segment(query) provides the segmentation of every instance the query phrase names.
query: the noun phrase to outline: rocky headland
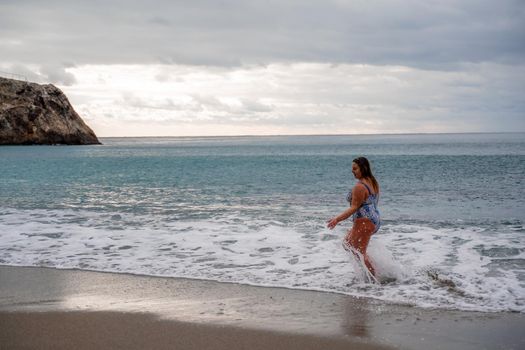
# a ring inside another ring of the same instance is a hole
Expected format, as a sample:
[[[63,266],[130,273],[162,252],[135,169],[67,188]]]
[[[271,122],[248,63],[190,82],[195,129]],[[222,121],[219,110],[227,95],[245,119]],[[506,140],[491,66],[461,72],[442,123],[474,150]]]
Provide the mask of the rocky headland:
[[[62,91],[52,84],[43,85],[34,83],[0,77],[0,145],[26,145],[39,144],[43,145],[58,144],[79,145],[96,144],[100,143],[94,132],[89,128],[75,111]]]

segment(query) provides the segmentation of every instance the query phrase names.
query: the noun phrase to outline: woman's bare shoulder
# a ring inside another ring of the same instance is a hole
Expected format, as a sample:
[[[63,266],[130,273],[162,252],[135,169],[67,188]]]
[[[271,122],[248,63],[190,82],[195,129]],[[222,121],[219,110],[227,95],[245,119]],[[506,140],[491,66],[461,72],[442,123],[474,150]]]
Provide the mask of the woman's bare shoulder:
[[[357,182],[354,186],[352,192],[356,194],[366,194],[368,191],[365,185],[361,182]]]
[[[374,194],[379,193],[379,184],[377,184],[378,188],[375,188],[372,182],[370,181],[364,181],[362,180],[357,183],[356,184],[356,188],[358,184],[359,185],[361,186],[358,186],[368,194],[370,188],[371,194]]]

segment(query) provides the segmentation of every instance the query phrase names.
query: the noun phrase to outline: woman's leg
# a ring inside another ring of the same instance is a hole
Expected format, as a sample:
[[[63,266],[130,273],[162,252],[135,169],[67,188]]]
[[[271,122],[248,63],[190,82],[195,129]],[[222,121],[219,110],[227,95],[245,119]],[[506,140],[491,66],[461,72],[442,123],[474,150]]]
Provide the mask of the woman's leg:
[[[365,265],[373,276],[375,276],[375,271],[366,253],[367,249],[371,236],[375,230],[375,226],[369,219],[365,218],[357,218],[354,222],[352,229],[345,238],[345,242],[350,246],[355,249],[361,254],[363,255]]]

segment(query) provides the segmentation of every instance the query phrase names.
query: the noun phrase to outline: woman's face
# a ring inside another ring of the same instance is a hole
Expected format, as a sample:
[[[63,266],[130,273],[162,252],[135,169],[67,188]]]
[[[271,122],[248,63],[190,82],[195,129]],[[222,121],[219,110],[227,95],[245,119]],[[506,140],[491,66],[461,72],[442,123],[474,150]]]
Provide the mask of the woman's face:
[[[352,164],[352,172],[355,178],[359,179],[362,178],[361,170],[360,169],[358,165],[354,162]]]

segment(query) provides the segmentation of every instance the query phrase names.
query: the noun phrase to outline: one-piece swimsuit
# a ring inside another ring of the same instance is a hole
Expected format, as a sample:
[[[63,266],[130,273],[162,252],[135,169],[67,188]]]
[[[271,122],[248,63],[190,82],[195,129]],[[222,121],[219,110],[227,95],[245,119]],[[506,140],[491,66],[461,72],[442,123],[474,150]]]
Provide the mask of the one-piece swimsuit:
[[[380,214],[378,208],[379,194],[375,193],[373,194],[368,185],[360,181],[366,188],[369,194],[367,198],[364,202],[359,208],[352,216],[353,222],[358,218],[368,218],[375,226],[374,234],[379,230],[381,224],[380,219]],[[350,191],[347,196],[347,200],[351,205],[352,199],[352,191]]]

